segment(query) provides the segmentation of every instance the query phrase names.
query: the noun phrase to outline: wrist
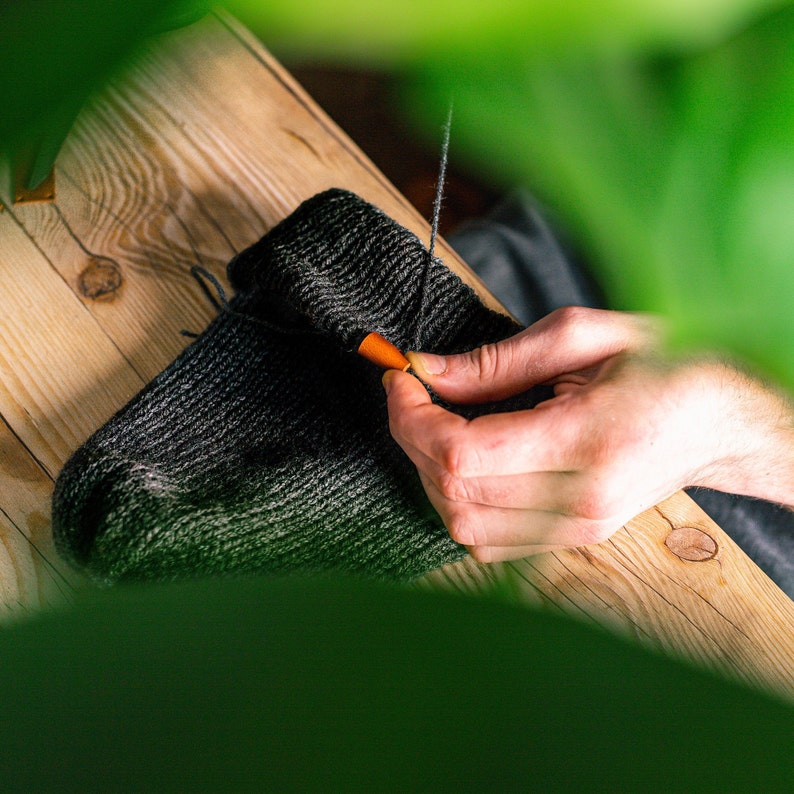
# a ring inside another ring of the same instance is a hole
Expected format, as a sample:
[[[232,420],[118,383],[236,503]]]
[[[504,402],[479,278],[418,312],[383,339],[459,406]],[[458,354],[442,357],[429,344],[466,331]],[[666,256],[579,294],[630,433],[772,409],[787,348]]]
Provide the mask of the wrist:
[[[712,463],[704,468],[695,485],[701,485],[723,491],[759,498],[794,508],[794,406],[784,394],[726,363],[714,362],[706,365],[706,374],[710,381],[719,434]]]

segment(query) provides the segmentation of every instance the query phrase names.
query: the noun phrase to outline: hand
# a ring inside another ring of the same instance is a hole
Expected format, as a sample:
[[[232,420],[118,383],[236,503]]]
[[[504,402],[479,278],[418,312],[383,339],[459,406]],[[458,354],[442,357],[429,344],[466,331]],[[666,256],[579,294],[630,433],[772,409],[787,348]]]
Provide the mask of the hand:
[[[668,363],[657,354],[659,331],[653,320],[644,316],[571,307],[558,310],[515,337],[454,357],[409,353],[415,372],[441,396],[452,403],[481,402],[516,394],[540,383],[554,384],[554,397],[531,410],[484,416],[468,421],[433,404],[423,384],[409,374],[389,370],[384,377],[392,435],[416,465],[428,496],[452,536],[480,562],[512,559],[550,549],[601,542],[630,519],[686,485],[702,485],[794,503],[794,422],[789,404],[722,361],[709,360]],[[785,448],[775,475],[765,479],[758,470],[760,460],[771,470],[769,457],[777,433]]]

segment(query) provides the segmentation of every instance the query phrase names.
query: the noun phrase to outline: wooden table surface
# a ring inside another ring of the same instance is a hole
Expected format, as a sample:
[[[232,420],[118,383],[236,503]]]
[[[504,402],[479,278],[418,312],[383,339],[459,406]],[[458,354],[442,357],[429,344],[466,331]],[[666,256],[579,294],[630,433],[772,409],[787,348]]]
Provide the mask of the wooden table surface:
[[[0,322],[0,599],[7,614],[67,603],[83,580],[59,562],[50,537],[50,502],[55,476],[74,449],[175,357],[188,341],[179,330],[201,331],[215,312],[188,270],[198,263],[222,279],[230,256],[255,241],[306,198],[333,185],[356,191],[427,241],[428,224],[250,34],[227,16],[211,15],[192,27],[161,36],[139,59],[123,80],[108,87],[84,109],[56,165],[56,201],[18,204],[0,210],[0,266],[3,288]],[[635,519],[603,544],[488,567],[465,561],[429,575],[421,584],[475,592],[498,587],[517,599],[566,613],[638,639],[647,645],[794,698],[794,604],[682,493]],[[491,303],[495,303],[442,240],[437,252]]]

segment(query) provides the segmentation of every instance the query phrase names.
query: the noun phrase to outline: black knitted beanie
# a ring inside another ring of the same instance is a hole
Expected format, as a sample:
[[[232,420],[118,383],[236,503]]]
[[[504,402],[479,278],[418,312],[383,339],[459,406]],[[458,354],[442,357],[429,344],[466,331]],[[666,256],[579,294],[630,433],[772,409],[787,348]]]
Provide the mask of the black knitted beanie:
[[[452,541],[426,499],[414,467],[390,436],[380,370],[354,352],[365,332],[376,331],[400,348],[456,353],[516,333],[518,324],[486,308],[471,289],[428,252],[416,237],[358,196],[337,189],[315,196],[229,264],[228,276],[237,294],[200,337],[71,457],[57,480],[53,501],[53,531],[59,553],[103,583],[139,579],[167,579],[223,573],[341,570],[380,578],[408,580],[463,556],[465,550]],[[536,395],[526,395],[523,406],[537,402]]]

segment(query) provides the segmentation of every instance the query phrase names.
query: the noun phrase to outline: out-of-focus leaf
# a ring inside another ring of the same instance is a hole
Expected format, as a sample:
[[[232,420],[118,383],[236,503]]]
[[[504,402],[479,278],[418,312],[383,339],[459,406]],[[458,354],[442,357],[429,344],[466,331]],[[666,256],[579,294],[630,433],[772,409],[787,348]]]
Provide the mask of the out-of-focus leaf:
[[[374,3],[369,0],[312,0],[297,1],[227,0],[223,4],[278,50],[315,57],[363,59],[371,63],[403,63],[407,60],[453,55],[463,50],[491,55],[500,52],[547,52],[575,47],[588,49],[617,48],[627,50],[696,47],[722,39],[758,13],[780,6],[786,0],[571,0],[562,3],[557,0],[396,0],[386,3]]]
[[[660,311],[670,317],[678,345],[719,347],[745,358],[794,388],[794,223],[788,222],[794,211],[794,110],[794,39],[791,3],[784,0],[709,0],[691,2],[608,0],[565,3],[525,0],[500,3],[403,0],[385,5],[325,0],[264,4],[251,0],[227,0],[227,6],[258,30],[268,44],[295,54],[396,65],[411,72],[415,78],[406,93],[406,109],[426,128],[436,130],[452,100],[455,107],[452,152],[507,187],[522,182],[546,199],[565,218],[596,267],[615,307]]]
[[[608,294],[616,307],[660,311],[673,320],[674,339],[681,345],[719,347],[745,358],[794,388],[794,222],[794,61],[794,8],[788,6],[727,42],[698,54],[661,60],[631,58],[616,54],[545,57],[505,57],[500,61],[428,62],[418,71],[406,98],[406,108],[418,118],[439,116],[452,99],[455,106],[454,151],[465,152],[471,163],[507,184],[522,182],[533,187],[564,216],[597,266]]]
[[[406,111],[421,120],[454,102],[454,152],[468,156],[471,165],[508,186],[521,181],[562,210],[569,224],[577,230],[585,247],[602,252],[608,262],[627,259],[636,263],[647,259],[647,227],[666,175],[662,163],[669,155],[673,135],[669,91],[656,74],[646,75],[629,61],[586,58],[551,60],[516,59],[455,67],[430,63],[418,76],[405,100]],[[662,289],[655,267],[641,266],[624,273],[604,271],[612,298],[626,304],[636,296]],[[612,274],[626,277],[613,280]]]
[[[28,170],[28,181],[34,181],[47,171],[76,114],[90,92],[115,72],[145,39],[152,34],[197,18],[207,7],[205,0],[39,0],[13,0],[0,6],[0,155],[15,162],[24,161]]]
[[[435,592],[422,592],[342,579],[289,577],[278,579],[248,578],[116,589],[85,597],[72,610],[5,629],[0,636],[0,664],[8,680],[0,725],[0,759],[4,791],[309,792],[518,791],[791,792],[793,706],[632,645],[559,614]]]

